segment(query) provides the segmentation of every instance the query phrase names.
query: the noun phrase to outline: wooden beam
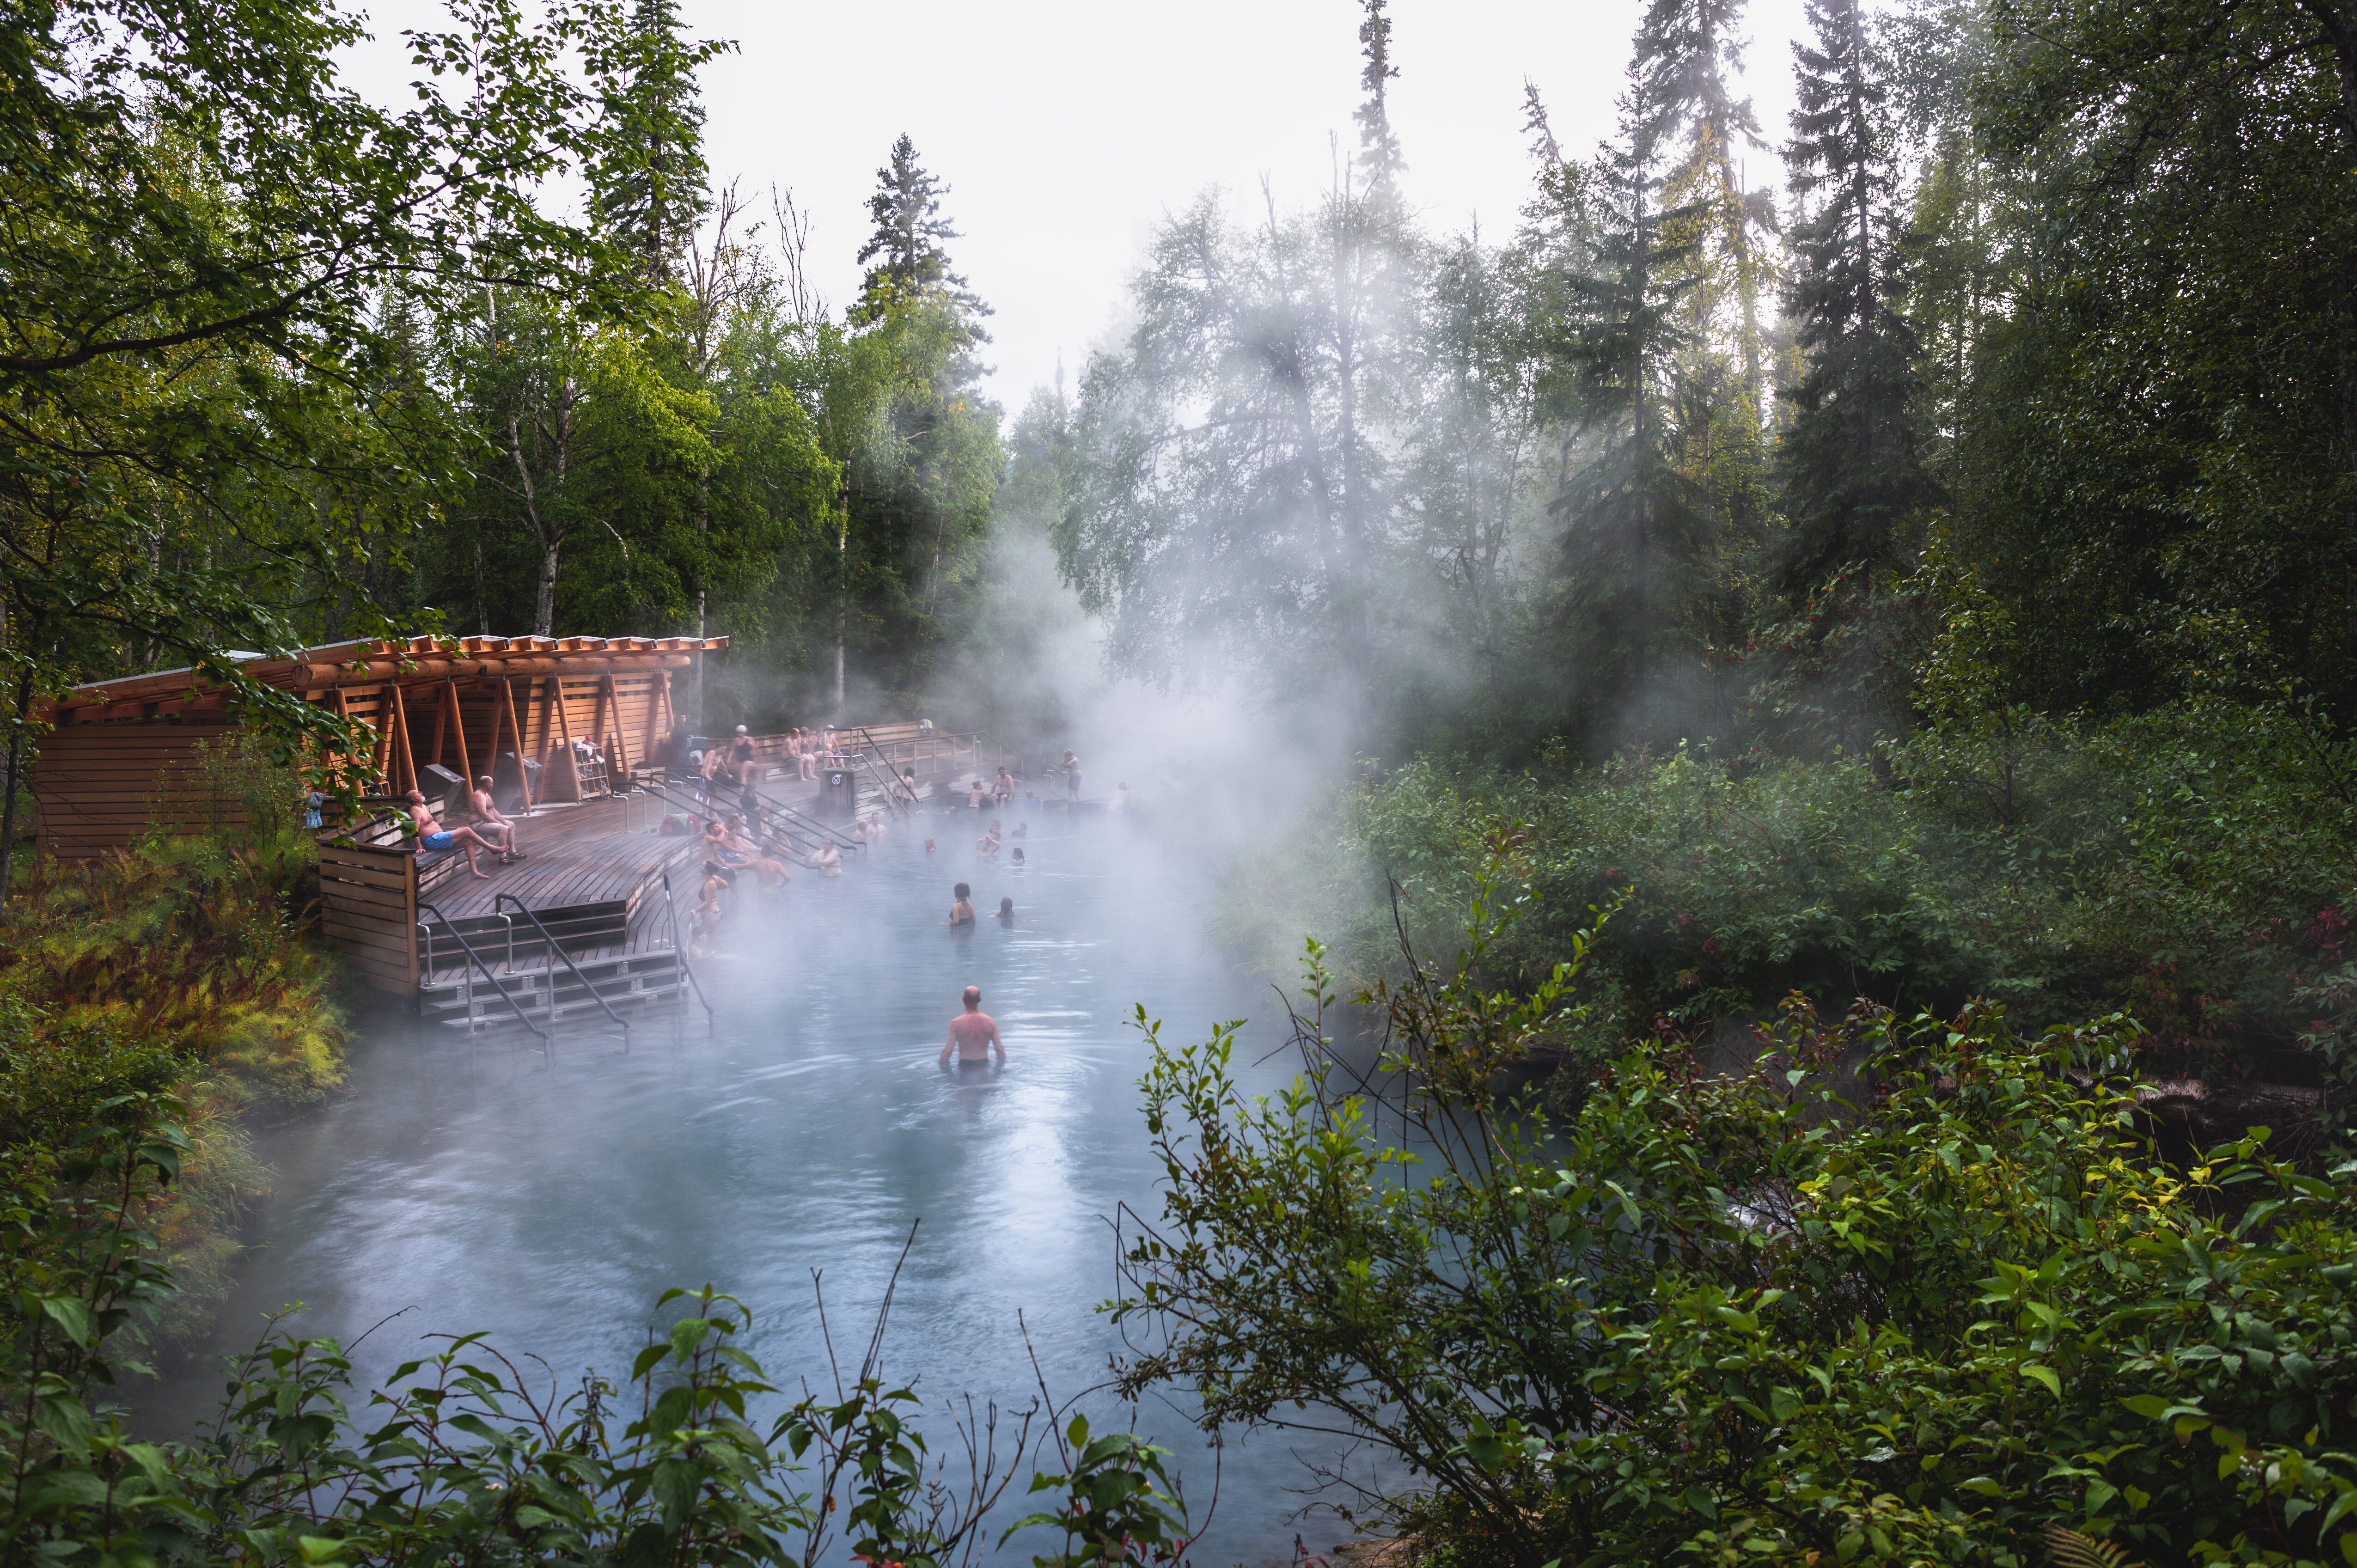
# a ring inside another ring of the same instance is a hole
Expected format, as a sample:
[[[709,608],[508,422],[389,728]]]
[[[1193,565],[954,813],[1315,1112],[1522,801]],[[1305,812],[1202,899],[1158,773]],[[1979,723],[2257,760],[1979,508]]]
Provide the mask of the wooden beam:
[[[502,677],[500,682],[501,699],[504,704],[509,728],[514,736],[519,762],[519,789],[524,810],[529,813],[533,806],[529,770],[525,765],[530,757],[528,741],[517,722],[512,693],[512,681]],[[497,748],[493,746],[494,761]]]
[[[496,791],[499,742],[502,730],[504,711],[495,691],[490,697],[491,725],[486,749],[485,771],[492,782],[491,788]]]
[[[411,746],[404,705],[399,685],[394,684],[389,692],[392,719],[396,739],[397,752],[407,776],[406,789],[418,789],[416,768]]]
[[[582,798],[576,755],[574,750],[561,676],[549,676],[548,680],[552,690],[555,715],[564,762],[561,777],[570,783],[568,799],[577,803]]]
[[[472,789],[475,778],[464,727],[464,714],[455,678],[445,682],[447,702],[456,735],[460,769],[468,789]]]
[[[610,704],[613,725],[611,744],[608,750],[601,729],[599,742],[601,749],[608,749],[608,779],[630,773],[630,768],[624,730],[620,720],[619,694],[613,675],[609,671],[603,678],[601,688],[601,703]]]

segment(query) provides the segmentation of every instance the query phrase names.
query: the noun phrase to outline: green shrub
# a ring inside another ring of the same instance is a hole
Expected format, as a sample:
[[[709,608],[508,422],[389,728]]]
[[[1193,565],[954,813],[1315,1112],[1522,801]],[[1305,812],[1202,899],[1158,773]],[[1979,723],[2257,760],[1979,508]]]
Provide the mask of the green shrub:
[[[1133,1394],[1171,1379],[1200,1391],[1207,1423],[1341,1430],[1403,1461],[1418,1482],[1395,1517],[1458,1564],[2040,1563],[2047,1529],[2068,1529],[2153,1562],[2357,1562],[2356,1166],[2319,1180],[2269,1156],[2264,1133],[2176,1172],[2158,1158],[2118,1079],[2136,1031],[2120,1016],[2025,1037],[1995,1004],[1974,1004],[1951,1019],[1864,1010],[1829,1028],[1794,997],[1748,1072],[1715,1079],[1667,1047],[1624,1056],[1567,1121],[1499,1094],[1503,1075],[1565,1028],[1580,940],[1565,965],[1519,992],[1484,985],[1523,905],[1488,883],[1457,958],[1360,996],[1389,1023],[1377,1071],[1354,1073],[1320,1032],[1333,995],[1313,943],[1310,1005],[1297,1023],[1308,1070],[1285,1094],[1247,1100],[1230,1076],[1231,1031],[1183,1048],[1155,1044],[1145,1109],[1168,1178],[1162,1216],[1128,1231],[1117,1317],[1153,1346],[1123,1371]]]
[[[1227,919],[1229,939],[1266,955],[1276,930],[1313,929],[1331,936],[1340,971],[1354,983],[1394,972],[1395,914],[1419,945],[1443,945],[1485,866],[1499,865],[1532,889],[1529,914],[1491,952],[1496,979],[1535,985],[1598,908],[1624,900],[1582,982],[1599,1032],[1616,1043],[1645,1034],[1658,1015],[1697,1036],[1724,1021],[1762,1017],[1789,991],[1952,1011],[1970,995],[1999,1000],[2028,1026],[2126,1010],[2144,1026],[2138,1049],[2153,1070],[2232,1077],[2253,1047],[2287,1047],[2303,1035],[2338,1052],[2343,1018],[2357,1017],[2357,977],[2343,937],[2357,856],[2350,750],[2319,742],[2303,712],[2285,707],[2179,709],[2094,725],[2002,714],[1970,730],[1935,729],[1864,757],[1732,758],[1690,748],[1579,768],[1561,756],[1526,773],[1422,759],[1351,789],[1282,863],[1261,870]]]

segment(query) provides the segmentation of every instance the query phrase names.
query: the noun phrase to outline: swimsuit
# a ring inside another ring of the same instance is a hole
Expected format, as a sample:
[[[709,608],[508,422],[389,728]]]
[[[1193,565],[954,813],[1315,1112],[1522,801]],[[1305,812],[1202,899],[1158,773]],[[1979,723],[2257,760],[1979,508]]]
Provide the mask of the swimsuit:
[[[453,834],[447,831],[438,831],[425,836],[421,842],[425,849],[437,851],[448,848],[453,842]]]

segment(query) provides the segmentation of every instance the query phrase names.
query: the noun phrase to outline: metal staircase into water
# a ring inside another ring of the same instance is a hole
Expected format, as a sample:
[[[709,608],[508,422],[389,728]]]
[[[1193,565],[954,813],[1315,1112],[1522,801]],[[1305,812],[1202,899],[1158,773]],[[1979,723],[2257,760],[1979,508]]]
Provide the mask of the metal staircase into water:
[[[471,1036],[530,1023],[545,1030],[587,1016],[602,1016],[606,1010],[681,1000],[687,981],[676,950],[658,949],[597,958],[576,958],[572,965],[544,963],[512,969],[492,964],[488,974],[468,968],[419,985],[419,1015],[433,1024]]]

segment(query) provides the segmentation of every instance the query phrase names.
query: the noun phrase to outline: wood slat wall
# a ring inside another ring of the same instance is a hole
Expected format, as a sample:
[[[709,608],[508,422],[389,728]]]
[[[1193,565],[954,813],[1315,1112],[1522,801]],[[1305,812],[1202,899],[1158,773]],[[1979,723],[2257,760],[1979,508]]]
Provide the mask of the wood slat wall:
[[[363,980],[374,989],[411,995],[417,985],[415,934],[417,896],[415,855],[404,850],[323,841],[319,848],[323,932],[330,945],[348,959]]]
[[[243,824],[243,811],[233,801],[209,802],[200,798],[194,768],[195,748],[200,742],[218,741],[231,732],[229,724],[144,720],[113,725],[68,726],[42,738],[28,779],[38,812],[40,838],[48,853],[79,859],[122,847],[154,826],[178,832],[202,830],[209,815],[227,827]]]

